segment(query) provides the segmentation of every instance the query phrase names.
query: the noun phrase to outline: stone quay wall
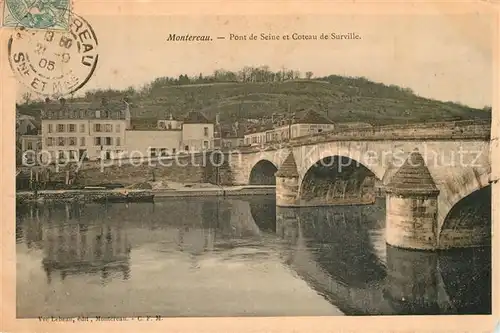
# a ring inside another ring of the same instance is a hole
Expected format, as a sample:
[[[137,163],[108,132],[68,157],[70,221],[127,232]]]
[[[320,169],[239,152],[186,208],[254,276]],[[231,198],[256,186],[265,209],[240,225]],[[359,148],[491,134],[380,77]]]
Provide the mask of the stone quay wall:
[[[126,185],[151,181],[169,181],[191,183],[200,183],[207,182],[211,180],[210,172],[211,168],[207,167],[211,163],[202,152],[198,154],[185,156],[174,159],[149,159],[141,161],[122,161],[116,160],[112,162],[108,160],[103,168],[99,162],[93,162],[85,163],[78,172],[75,183],[83,185],[93,185],[105,182],[108,183],[118,183]]]

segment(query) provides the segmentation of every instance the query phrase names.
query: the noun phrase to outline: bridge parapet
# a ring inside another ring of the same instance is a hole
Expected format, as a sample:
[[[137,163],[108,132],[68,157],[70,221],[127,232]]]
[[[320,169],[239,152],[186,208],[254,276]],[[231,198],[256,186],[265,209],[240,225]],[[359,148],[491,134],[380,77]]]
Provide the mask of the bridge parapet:
[[[491,119],[483,120],[470,120],[446,122],[430,122],[407,124],[384,125],[362,128],[335,129],[331,131],[323,132],[291,139],[287,141],[282,141],[270,142],[265,145],[240,147],[239,151],[243,153],[252,153],[260,151],[269,151],[333,141],[372,141],[395,140],[412,140],[416,141],[431,140],[480,140],[489,141],[491,136]]]
[[[356,141],[361,140],[365,141],[370,140],[374,141],[381,140],[451,140],[478,139],[489,140],[491,135],[491,121],[458,121],[454,122],[424,123],[397,125],[387,125],[368,128],[352,129],[338,131],[334,130],[309,136],[292,139],[289,143],[292,146],[309,145],[309,144],[332,141]]]

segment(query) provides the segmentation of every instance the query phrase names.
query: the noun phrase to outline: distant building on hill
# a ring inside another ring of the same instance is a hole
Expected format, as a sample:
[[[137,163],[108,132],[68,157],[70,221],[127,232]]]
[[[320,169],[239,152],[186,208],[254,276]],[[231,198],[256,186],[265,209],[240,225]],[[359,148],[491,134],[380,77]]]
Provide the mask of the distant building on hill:
[[[151,119],[131,118],[130,105],[125,101],[120,102],[82,103],[68,103],[62,98],[59,102],[47,102],[42,113],[42,147],[45,156],[44,160],[49,159],[53,161],[60,159],[80,160],[84,157],[90,160],[124,158],[128,156],[133,157],[150,157],[165,156],[182,152],[195,152],[214,148],[214,125],[202,113],[194,111],[189,112],[183,120],[179,120],[172,117],[168,119]]]

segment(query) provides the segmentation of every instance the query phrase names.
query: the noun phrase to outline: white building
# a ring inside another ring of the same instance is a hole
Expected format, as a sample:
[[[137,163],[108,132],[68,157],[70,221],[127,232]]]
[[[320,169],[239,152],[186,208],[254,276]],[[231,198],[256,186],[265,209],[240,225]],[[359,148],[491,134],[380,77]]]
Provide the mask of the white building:
[[[331,120],[313,110],[309,110],[294,115],[294,117],[290,119],[283,119],[278,121],[273,125],[250,128],[244,136],[246,145],[262,145],[268,143],[285,141],[290,139],[333,130],[335,126]]]
[[[98,107],[81,103],[69,105],[62,99],[60,104],[49,103],[42,114],[42,146],[43,152],[42,161],[67,160],[78,160],[85,157],[91,160],[102,158],[114,158],[120,155],[125,149],[125,130],[130,121],[130,114],[126,103],[116,103]]]
[[[60,103],[47,105],[42,115],[42,159],[45,163],[49,158],[53,163],[57,160],[80,160],[84,157],[90,160],[123,158],[130,157],[150,157],[165,156],[178,153],[182,151],[196,152],[214,148],[214,126],[205,116],[198,112],[190,112],[184,120],[176,120],[171,115],[169,119],[131,119],[129,106],[127,102],[99,104],[101,105],[66,103],[63,99]]]
[[[182,126],[182,149],[185,151],[198,151],[212,149],[214,148],[214,124],[209,121],[204,115],[199,112],[190,112],[184,120]]]

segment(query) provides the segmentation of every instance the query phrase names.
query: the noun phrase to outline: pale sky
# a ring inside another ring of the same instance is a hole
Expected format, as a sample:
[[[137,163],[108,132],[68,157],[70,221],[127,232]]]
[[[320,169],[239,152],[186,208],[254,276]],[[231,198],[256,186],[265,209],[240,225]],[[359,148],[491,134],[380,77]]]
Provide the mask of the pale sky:
[[[485,15],[461,15],[457,16],[429,15],[386,16],[376,15],[341,15],[307,16],[239,16],[199,17],[177,16],[130,17],[90,16],[85,17],[93,27],[99,42],[99,63],[94,75],[81,91],[98,88],[125,88],[132,85],[141,85],[161,76],[212,74],[217,67],[235,71],[246,65],[254,66],[267,65],[276,70],[283,66],[303,72],[311,71],[317,76],[333,74],[351,76],[362,76],[375,81],[412,88],[418,95],[445,101],[456,101],[474,107],[481,107],[492,104],[492,59],[493,19]],[[340,33],[356,32],[361,36],[362,40],[274,41],[241,41],[217,40],[217,36],[228,36],[229,34],[272,33],[277,35],[290,34],[296,32],[301,34]],[[210,35],[215,39],[211,42],[166,42],[169,33]]]

